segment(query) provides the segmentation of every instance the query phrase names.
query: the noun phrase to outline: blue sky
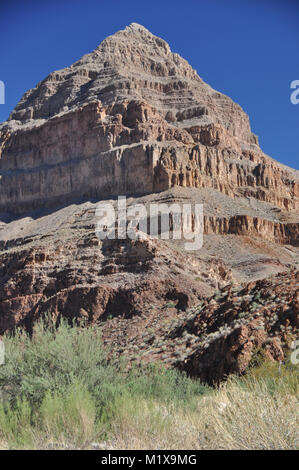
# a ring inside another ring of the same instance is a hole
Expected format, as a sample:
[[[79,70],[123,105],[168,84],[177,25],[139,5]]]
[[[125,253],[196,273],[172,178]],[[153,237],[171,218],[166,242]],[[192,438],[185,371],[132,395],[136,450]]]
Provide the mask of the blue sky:
[[[6,84],[6,103],[0,106],[0,122],[5,120],[25,91],[33,87],[53,70],[64,68],[95,48],[106,37],[132,22],[143,24],[153,33],[165,39],[173,51],[177,52],[190,62],[204,80],[216,89],[228,95],[242,106],[249,115],[253,132],[259,136],[261,147],[267,154],[288,165],[299,169],[299,105],[292,105],[290,99],[290,83],[294,80],[299,80],[299,0],[293,0],[154,0],[148,1],[122,0],[12,0],[0,3],[0,79]]]

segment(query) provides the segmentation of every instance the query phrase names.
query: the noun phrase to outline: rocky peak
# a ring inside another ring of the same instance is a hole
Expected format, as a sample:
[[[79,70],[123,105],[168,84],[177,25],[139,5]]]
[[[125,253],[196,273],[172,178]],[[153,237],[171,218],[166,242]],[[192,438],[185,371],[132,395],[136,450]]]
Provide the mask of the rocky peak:
[[[20,127],[23,123],[34,125],[39,124],[41,119],[45,120],[56,115],[68,112],[92,101],[100,101],[103,105],[135,99],[142,100],[156,109],[174,125],[181,128],[193,124],[203,124],[218,123],[224,126],[232,135],[249,144],[256,143],[251,133],[248,117],[239,106],[226,96],[214,90],[202,80],[188,63],[176,53],[172,53],[167,42],[151,33],[144,27],[134,22],[124,29],[107,38],[94,50],[69,67],[53,72],[33,89],[28,91],[23,97],[9,117],[9,127]]]
[[[170,47],[166,41],[156,36],[143,26],[137,23],[133,22],[123,30],[121,30],[113,35],[104,40],[101,44],[107,43],[111,40],[120,41],[123,39],[133,42],[150,46],[158,52],[160,48],[160,53],[168,54],[171,53]]]
[[[297,210],[299,190],[298,174],[272,160],[261,151],[256,137],[251,131],[248,117],[241,107],[226,96],[214,90],[200,78],[192,67],[176,53],[172,53],[168,44],[142,26],[133,24],[107,38],[94,50],[69,67],[53,72],[33,89],[26,92],[6,122],[0,125],[0,211],[20,213],[58,204],[66,204],[77,199],[93,197],[98,199],[119,194],[146,194],[163,191],[178,186],[197,188],[211,188],[233,198],[243,196],[263,201],[287,211]]]

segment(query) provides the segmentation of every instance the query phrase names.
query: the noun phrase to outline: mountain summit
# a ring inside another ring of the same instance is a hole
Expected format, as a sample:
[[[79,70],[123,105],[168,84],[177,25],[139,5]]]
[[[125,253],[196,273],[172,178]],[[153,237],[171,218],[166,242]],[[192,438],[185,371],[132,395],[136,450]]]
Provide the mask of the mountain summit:
[[[201,79],[188,63],[177,54],[171,52],[169,45],[162,39],[153,35],[143,26],[134,23],[104,40],[93,52],[84,56],[70,67],[52,73],[35,88],[26,93],[8,119],[22,122],[30,120],[46,119],[73,109],[88,102],[99,100],[104,105],[132,100],[143,100],[158,111],[167,120],[179,128],[185,127],[187,120],[194,124],[219,123],[233,135],[247,143],[256,143],[256,139],[251,133],[247,115],[229,98],[214,90]]]
[[[84,317],[88,322],[103,322],[103,339],[113,350],[113,354],[126,356],[131,361],[163,361],[170,367],[178,367],[209,382],[220,381],[230,373],[244,373],[255,352],[263,349],[270,359],[283,360],[285,342],[295,339],[299,308],[298,283],[299,226],[298,222],[299,194],[298,172],[282,165],[263,153],[250,129],[248,117],[237,104],[205,83],[185,60],[171,51],[167,43],[138,24],[134,23],[104,40],[95,50],[69,67],[52,73],[24,96],[7,121],[0,126],[0,334],[21,325],[32,333],[35,320],[49,311],[55,318],[63,316],[71,320]],[[138,240],[122,239],[99,241],[95,233],[97,202],[111,198],[112,205],[117,195],[127,195],[127,205],[143,204],[147,209],[150,204],[203,204],[204,243],[200,250],[186,252],[181,240],[162,240],[144,236]]]
[[[232,197],[239,196],[251,197],[274,204],[281,208],[293,211],[298,207],[298,173],[275,162],[261,152],[256,136],[251,133],[248,117],[241,108],[228,97],[214,90],[201,79],[190,65],[176,53],[172,53],[168,44],[139,24],[133,24],[107,38],[94,50],[69,67],[52,73],[33,89],[26,92],[6,122],[0,126],[0,211],[21,213],[86,197],[102,198],[120,194],[144,194],[162,191],[174,186],[211,187]]]

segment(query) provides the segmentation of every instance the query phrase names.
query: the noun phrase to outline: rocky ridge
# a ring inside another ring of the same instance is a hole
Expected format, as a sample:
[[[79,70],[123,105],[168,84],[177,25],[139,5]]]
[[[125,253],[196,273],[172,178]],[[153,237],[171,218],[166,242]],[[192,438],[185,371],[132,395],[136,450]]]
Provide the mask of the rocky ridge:
[[[185,311],[177,311],[177,305],[172,302],[165,303],[161,311],[157,305],[153,305],[141,316],[129,322],[125,319],[111,319],[106,322],[104,328],[104,336],[107,345],[119,345],[110,349],[112,355],[125,355],[131,362],[146,363],[153,361],[162,361],[170,367],[177,367],[210,384],[218,383],[229,375],[244,373],[256,354],[262,351],[271,360],[283,361],[285,350],[289,348],[298,334],[299,318],[299,270],[292,270],[267,279],[251,282],[241,288],[232,284],[223,287],[213,296]]]

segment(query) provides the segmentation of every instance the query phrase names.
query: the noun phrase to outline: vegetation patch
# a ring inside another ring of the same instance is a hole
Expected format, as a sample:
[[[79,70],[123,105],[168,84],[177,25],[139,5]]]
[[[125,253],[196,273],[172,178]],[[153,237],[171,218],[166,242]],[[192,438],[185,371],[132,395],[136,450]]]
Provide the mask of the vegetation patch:
[[[296,417],[298,389],[297,369],[289,363],[281,365],[266,360],[258,356],[244,377],[233,377],[219,387],[213,389],[173,369],[166,369],[162,364],[134,366],[129,370],[125,361],[109,362],[103,345],[99,326],[80,326],[72,327],[63,320],[57,329],[49,322],[41,321],[36,324],[32,337],[19,330],[12,336],[5,336],[6,362],[0,369],[0,447],[10,449],[93,448],[95,442],[98,448],[124,449],[296,449]]]

